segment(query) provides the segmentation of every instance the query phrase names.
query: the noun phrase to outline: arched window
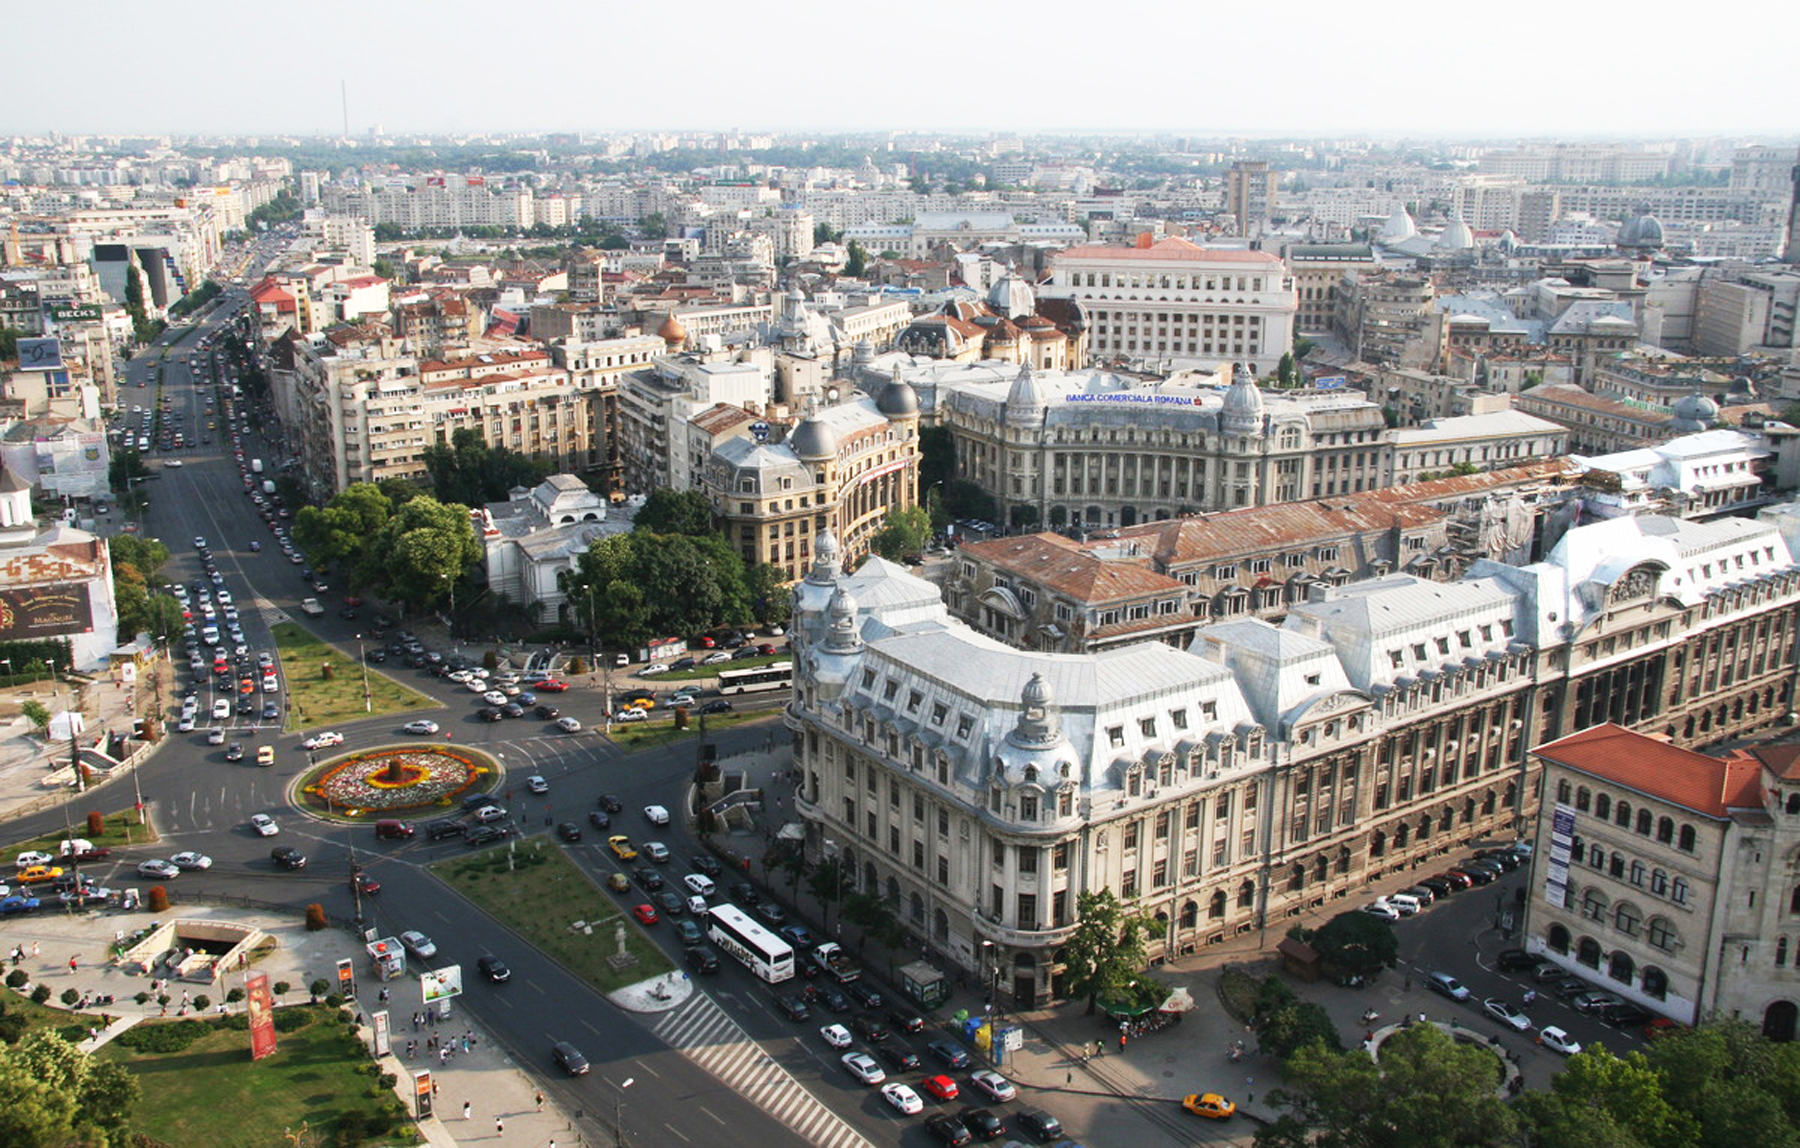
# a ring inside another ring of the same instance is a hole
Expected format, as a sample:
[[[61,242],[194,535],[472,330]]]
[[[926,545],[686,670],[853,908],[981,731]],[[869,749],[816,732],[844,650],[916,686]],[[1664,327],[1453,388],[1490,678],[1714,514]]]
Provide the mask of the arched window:
[[[1641,925],[1641,918],[1636,908],[1629,904],[1621,904],[1617,907],[1614,917],[1614,923],[1616,928],[1630,936],[1636,936]]]
[[[1594,806],[1594,815],[1603,820],[1609,817],[1611,813],[1611,799],[1609,795],[1603,793],[1596,795]]]
[[[1254,881],[1246,880],[1239,886],[1237,901],[1239,909],[1248,909],[1254,907],[1255,895]]]
[[[1671,923],[1664,917],[1652,917],[1647,925],[1647,938],[1650,944],[1659,949],[1672,952],[1678,941],[1677,935]]]
[[[1629,881],[1635,886],[1642,886],[1645,878],[1645,865],[1640,861],[1632,861],[1629,870]]]
[[[1223,890],[1216,890],[1209,899],[1208,916],[1210,920],[1218,920],[1224,918],[1227,908],[1228,898]]]
[[[1576,792],[1576,807],[1578,811],[1585,812],[1589,810],[1591,805],[1591,793],[1584,787],[1579,787]]]
[[[1791,893],[1790,900],[1789,911],[1793,913],[1800,913],[1800,886],[1796,886]]]
[[[1677,877],[1672,881],[1670,896],[1671,900],[1678,904],[1686,904],[1688,899],[1688,884],[1683,878]]]
[[[1584,937],[1578,943],[1576,953],[1577,962],[1590,968],[1599,969],[1602,952],[1600,944],[1593,938]]]
[[[1762,1030],[1763,1036],[1771,1042],[1784,1043],[1793,1041],[1796,1034],[1797,1024],[1800,1020],[1800,1011],[1792,1001],[1780,1000],[1767,1005],[1765,1012]]]
[[[1608,903],[1606,897],[1596,889],[1589,888],[1583,896],[1581,912],[1583,916],[1596,921],[1604,920]]]
[[[1650,884],[1651,892],[1658,896],[1665,896],[1668,888],[1668,878],[1665,871],[1659,868],[1652,870]]]
[[[1569,782],[1565,779],[1558,782],[1556,792],[1556,802],[1564,804],[1569,803],[1571,796],[1572,788]]]
[[[1571,846],[1571,860],[1575,863],[1580,863],[1585,859],[1586,851],[1586,846],[1584,840],[1579,837],[1574,837]]]
[[[1635,829],[1637,833],[1644,836],[1651,836],[1653,816],[1647,808],[1638,810]]]
[[[1568,954],[1572,936],[1566,926],[1558,924],[1552,926],[1547,935],[1547,943],[1550,949],[1559,954]]]
[[[1299,891],[1304,888],[1306,876],[1304,863],[1296,863],[1290,872],[1289,885],[1289,891]]]
[[[1786,967],[1788,953],[1788,939],[1785,935],[1777,938],[1774,963],[1778,967]]]
[[[1694,828],[1690,825],[1685,824],[1680,827],[1678,843],[1677,847],[1683,852],[1692,853],[1696,850],[1696,836]]]
[[[1605,851],[1597,845],[1590,847],[1588,855],[1591,867],[1597,870],[1605,868]]]
[[[1184,930],[1190,930],[1196,926],[1200,906],[1195,902],[1189,899],[1182,907],[1179,920],[1179,927]]]
[[[1647,966],[1643,971],[1640,984],[1641,991],[1647,996],[1660,1000],[1666,998],[1668,986],[1667,974],[1653,966]]]
[[[1371,857],[1379,858],[1385,854],[1387,843],[1387,833],[1383,830],[1377,830],[1371,838],[1370,853]]]
[[[1618,827],[1629,828],[1631,824],[1631,805],[1625,801],[1621,801],[1617,804],[1614,816],[1614,822]]]
[[[1671,818],[1664,816],[1658,822],[1656,838],[1662,844],[1672,844],[1674,837],[1674,824]]]
[[[1608,977],[1620,983],[1629,985],[1632,981],[1635,970],[1635,963],[1629,955],[1622,951],[1617,951],[1611,957],[1608,966]]]

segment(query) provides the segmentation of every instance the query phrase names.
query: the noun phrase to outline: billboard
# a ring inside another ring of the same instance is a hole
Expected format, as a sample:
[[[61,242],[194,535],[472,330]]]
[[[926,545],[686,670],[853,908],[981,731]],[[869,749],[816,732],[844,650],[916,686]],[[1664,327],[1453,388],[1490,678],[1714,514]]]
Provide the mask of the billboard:
[[[23,640],[92,632],[88,586],[82,583],[62,583],[37,587],[0,589],[0,641]]]
[[[1548,903],[1560,909],[1566,906],[1572,850],[1576,827],[1576,810],[1566,804],[1557,803],[1553,810],[1551,843],[1545,881],[1545,896]]]
[[[21,338],[16,343],[20,371],[51,371],[64,369],[60,339],[55,338]]]
[[[49,493],[83,497],[96,497],[105,494],[109,488],[109,454],[104,433],[95,432],[65,432],[50,438],[38,438],[32,443],[38,483]]]
[[[67,304],[52,304],[47,307],[48,317],[56,323],[66,323],[99,321],[102,317],[102,308],[97,305]]]
[[[249,978],[246,983],[247,1003],[252,1060],[259,1060],[274,1053],[276,1049],[276,1036],[273,1019],[273,1003],[267,974],[258,974]]]
[[[459,964],[433,970],[422,970],[419,974],[424,1003],[429,1004],[463,994],[461,971]]]
[[[372,1014],[370,1018],[373,1030],[374,1053],[378,1058],[390,1054],[390,1014],[385,1009]]]

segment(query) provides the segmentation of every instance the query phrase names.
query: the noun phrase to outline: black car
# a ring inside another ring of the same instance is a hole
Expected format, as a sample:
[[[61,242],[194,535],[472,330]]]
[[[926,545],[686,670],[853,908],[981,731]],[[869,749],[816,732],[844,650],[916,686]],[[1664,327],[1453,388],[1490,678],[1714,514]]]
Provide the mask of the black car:
[[[1534,969],[1540,964],[1540,958],[1523,950],[1523,949],[1505,949],[1499,953],[1496,962],[1501,971],[1514,972]]]
[[[710,855],[701,854],[690,857],[690,864],[693,871],[715,878],[722,874],[722,865],[718,860]]]
[[[948,1113],[938,1113],[926,1120],[924,1126],[927,1132],[940,1142],[954,1148],[971,1143],[972,1134],[959,1118]]]
[[[503,716],[510,719],[515,719],[522,718],[525,713],[524,708],[516,703],[508,703],[500,707],[500,711]]]
[[[465,835],[467,827],[461,822],[453,820],[439,820],[428,823],[425,827],[426,836],[432,840],[440,840],[452,837],[461,837]]]
[[[715,699],[704,704],[700,709],[701,714],[713,714],[731,711],[733,707],[730,701],[723,699]]]
[[[1015,1119],[1016,1126],[1041,1141],[1051,1141],[1062,1136],[1063,1130],[1059,1120],[1049,1113],[1035,1109],[1028,1109],[1016,1114]]]
[[[289,870],[299,870],[305,868],[308,859],[299,849],[289,846],[283,846],[272,849],[270,856],[278,867]]]
[[[387,659],[387,654],[384,650],[377,648],[371,648],[365,652],[364,660],[370,663],[377,664],[384,664]]]
[[[571,1043],[560,1041],[552,1045],[552,1058],[565,1073],[572,1076],[586,1074],[590,1067],[588,1060]]]
[[[666,889],[654,895],[653,900],[662,916],[670,918],[677,917],[685,912],[686,905],[684,897],[672,890]]]
[[[563,841],[571,843],[579,842],[582,838],[582,832],[579,826],[572,822],[561,822],[557,828],[557,833]]]
[[[965,1108],[958,1115],[958,1119],[974,1138],[984,1141],[993,1140],[1004,1134],[1004,1125],[1000,1118],[988,1109],[982,1108]]]
[[[510,969],[499,958],[492,956],[483,956],[478,959],[477,966],[479,974],[489,980],[496,983],[503,983],[509,980],[511,975]]]
[[[894,1041],[889,1041],[876,1045],[876,1054],[896,1071],[907,1072],[918,1071],[922,1065],[919,1056],[904,1044]]]
[[[851,1002],[845,994],[835,987],[826,985],[817,988],[816,995],[818,1001],[829,1011],[840,1014],[848,1012],[851,1007]]]
[[[786,911],[773,902],[763,902],[755,906],[755,913],[771,926],[779,926],[785,923],[787,919]]]
[[[492,723],[503,721],[505,716],[499,708],[495,707],[485,707],[478,711],[478,716],[484,721]]]
[[[806,1004],[797,998],[788,996],[777,996],[773,999],[778,1009],[792,1021],[805,1021],[811,1016],[810,1010]]]
[[[237,704],[236,711],[240,716],[252,716],[256,711],[256,706],[253,700],[246,698],[241,698]]]
[[[684,657],[672,662],[670,668],[672,672],[677,672],[692,669],[698,667],[698,660],[692,657]]]
[[[535,707],[533,711],[536,717],[546,720],[552,720],[561,716],[560,708],[546,704],[540,704]]]
[[[926,1027],[922,1016],[904,1009],[892,1009],[887,1014],[887,1018],[891,1026],[898,1032],[913,1033],[922,1033]]]
[[[882,1007],[884,1000],[881,993],[863,980],[855,980],[842,985],[842,990],[854,1000],[861,1008],[873,1011]],[[873,1037],[868,1039],[881,1039]]]
[[[346,607],[339,611],[339,617],[343,619],[353,621],[360,617],[355,609]]]
[[[1594,990],[1592,985],[1582,978],[1575,976],[1566,976],[1562,979],[1551,984],[1551,990],[1559,999],[1568,1000]]]
[[[506,830],[498,825],[489,824],[475,825],[468,829],[465,836],[466,843],[472,846],[477,846],[500,840],[507,836]]]
[[[1498,865],[1503,871],[1510,872],[1518,868],[1523,862],[1523,857],[1509,849],[1494,849],[1481,851],[1477,856],[1482,861]]]
[[[1608,1023],[1620,1028],[1636,1028],[1649,1021],[1653,1014],[1633,1003],[1625,1002],[1605,1006],[1598,1010],[1599,1017]]]
[[[225,760],[233,762],[244,760],[245,755],[245,749],[242,743],[231,743],[228,747],[225,753]]]
[[[851,1019],[850,1026],[853,1032],[866,1041],[876,1044],[886,1041],[891,1037],[887,1028],[879,1021],[871,1017],[859,1016]]]
[[[1429,877],[1418,882],[1419,886],[1430,890],[1436,898],[1447,898],[1455,889],[1452,883],[1438,877]]]
[[[588,821],[594,828],[603,830],[610,828],[610,816],[602,810],[595,810],[588,813]]]
[[[717,973],[720,965],[717,955],[710,947],[702,945],[687,949],[684,958],[689,967],[698,973],[705,974]]]
[[[663,878],[655,869],[648,866],[640,866],[634,872],[633,876],[642,889],[653,892],[662,888],[664,884]]]
[[[616,813],[621,812],[623,807],[621,799],[615,795],[609,794],[603,794],[599,799],[599,805],[601,809],[609,813]]]
[[[732,886],[730,892],[734,901],[743,905],[755,906],[760,902],[761,896],[754,886],[748,883],[739,883]]]

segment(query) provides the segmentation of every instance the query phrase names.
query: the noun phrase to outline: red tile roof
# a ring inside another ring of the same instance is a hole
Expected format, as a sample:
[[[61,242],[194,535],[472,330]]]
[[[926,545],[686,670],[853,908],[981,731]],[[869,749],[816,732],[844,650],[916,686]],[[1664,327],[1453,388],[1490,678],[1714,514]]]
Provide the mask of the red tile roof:
[[[1151,569],[1147,563],[1099,558],[1082,545],[1056,533],[1044,533],[964,544],[959,552],[992,564],[994,568],[1030,580],[1049,591],[1092,604],[1156,594],[1180,593],[1185,584]]]
[[[1094,245],[1068,248],[1054,257],[1057,261],[1083,258],[1155,262],[1173,261],[1223,263],[1261,263],[1274,267],[1282,265],[1280,259],[1270,252],[1225,248],[1205,248],[1178,237],[1169,237],[1148,247],[1118,247]]]
[[[1405,504],[1387,506],[1357,495],[1349,498],[1279,504],[1223,512],[1207,516],[1164,520],[1118,529],[1119,539],[1141,539],[1163,568],[1249,554],[1363,533],[1374,534],[1393,529],[1424,529],[1444,520],[1445,512],[1429,506]]]
[[[1727,819],[1733,810],[1762,809],[1761,763],[1744,755],[1720,760],[1607,722],[1540,747],[1533,752],[1541,758],[1632,789],[1649,796],[1715,819]]]

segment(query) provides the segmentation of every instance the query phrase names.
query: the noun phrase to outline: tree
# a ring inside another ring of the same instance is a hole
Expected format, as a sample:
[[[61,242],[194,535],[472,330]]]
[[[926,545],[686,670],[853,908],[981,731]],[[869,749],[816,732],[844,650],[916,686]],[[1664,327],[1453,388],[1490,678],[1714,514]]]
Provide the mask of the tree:
[[[791,615],[792,598],[787,589],[785,572],[779,567],[766,563],[759,563],[746,570],[746,590],[753,616],[766,625],[786,625]]]
[[[840,904],[845,895],[854,889],[854,874],[837,858],[827,857],[817,863],[807,878],[809,892],[821,906],[822,917],[821,928],[829,931],[832,908]]]
[[[345,564],[354,572],[360,563],[366,548],[393,516],[394,505],[380,487],[366,482],[349,485],[322,507],[302,507],[294,519],[293,539],[314,566],[320,568],[339,563]]]
[[[780,851],[775,857],[771,866],[787,875],[791,893],[797,890],[798,882],[809,873],[812,868],[801,848],[788,848]]]
[[[126,1120],[140,1093],[137,1079],[117,1064],[96,1061],[49,1028],[25,1035],[16,1045],[0,1049],[0,1143],[19,1148],[60,1148],[76,1144],[87,1148],[112,1148],[127,1142]]]
[[[1300,1049],[1316,1043],[1333,1050],[1341,1048],[1341,1041],[1327,1013],[1320,1005],[1300,1001],[1279,977],[1269,976],[1259,986],[1256,1015],[1251,1024],[1258,1037],[1260,1052],[1284,1060]]]
[[[858,241],[851,239],[848,244],[846,260],[843,271],[845,276],[852,278],[857,278],[863,275],[867,267],[867,253]]]
[[[41,733],[46,733],[51,717],[49,710],[40,702],[33,699],[28,699],[21,704],[21,714]]]
[[[455,431],[449,443],[434,443],[420,456],[431,478],[434,493],[440,501],[457,503],[472,508],[505,499],[514,487],[534,487],[550,474],[551,466],[503,446],[490,447],[478,429],[460,428]]]
[[[1328,967],[1342,973],[1368,975],[1393,966],[1397,958],[1398,943],[1394,929],[1386,922],[1368,913],[1353,911],[1338,914],[1306,939]]]
[[[1379,1064],[1362,1050],[1334,1051],[1317,1042],[1298,1049],[1283,1065],[1286,1084],[1270,1099],[1290,1107],[1290,1112],[1256,1134],[1257,1148],[1499,1148],[1512,1143],[1518,1121],[1498,1093],[1497,1060],[1492,1050],[1455,1041],[1432,1025],[1416,1025],[1392,1036],[1382,1044]]]
[[[1295,355],[1291,352],[1284,352],[1277,364],[1277,377],[1278,385],[1283,388],[1291,388],[1297,384],[1297,376],[1295,366]]]
[[[890,511],[882,528],[871,537],[870,544],[874,552],[891,561],[899,561],[908,556],[918,556],[930,538],[932,528],[929,514],[922,506],[895,507]]]
[[[376,275],[391,282],[398,280],[400,276],[399,271],[390,261],[384,258],[378,258],[374,261],[372,269]]]
[[[422,609],[445,599],[464,570],[481,557],[482,548],[473,531],[469,515],[463,507],[442,503],[429,496],[422,496],[407,503],[387,521],[365,549],[355,577],[362,584],[377,587],[413,607]]]
[[[1570,1059],[1564,1070],[1553,1078],[1549,1092],[1532,1092],[1521,1098],[1518,1106],[1521,1118],[1532,1131],[1539,1148],[1586,1148],[1594,1144],[1633,1148],[1680,1148],[1697,1143],[1700,1132],[1696,1115],[1675,1108],[1664,1094],[1665,1080],[1641,1051],[1621,1059],[1597,1045]]]
[[[677,491],[664,487],[651,492],[633,520],[634,530],[643,530],[651,533],[685,535],[697,537],[714,536],[717,532],[714,525],[712,506],[700,491]]]
[[[396,508],[426,492],[419,484],[410,479],[401,477],[393,477],[382,480],[377,484],[382,492]]]
[[[1070,995],[1087,997],[1089,1014],[1093,1013],[1100,997],[1122,995],[1147,964],[1146,936],[1152,923],[1144,913],[1123,906],[1109,887],[1096,892],[1083,892],[1077,897],[1077,925],[1064,950]]]

